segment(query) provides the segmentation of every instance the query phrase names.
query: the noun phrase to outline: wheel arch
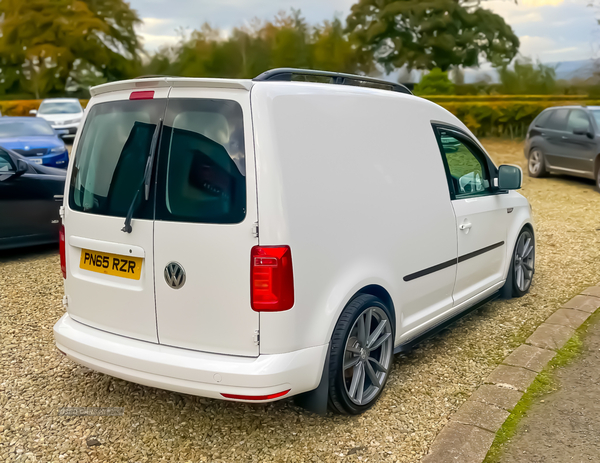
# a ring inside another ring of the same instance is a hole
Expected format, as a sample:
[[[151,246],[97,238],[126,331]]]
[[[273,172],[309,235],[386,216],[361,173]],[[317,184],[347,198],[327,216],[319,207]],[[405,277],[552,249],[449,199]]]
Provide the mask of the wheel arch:
[[[355,293],[348,301],[344,307],[351,302],[357,297],[361,295],[366,294],[374,296],[380,299],[389,310],[392,318],[393,330],[394,328],[394,335],[396,331],[396,313],[394,305],[393,300],[389,292],[383,287],[378,284],[371,284],[362,288]],[[339,314],[338,317],[339,320]]]

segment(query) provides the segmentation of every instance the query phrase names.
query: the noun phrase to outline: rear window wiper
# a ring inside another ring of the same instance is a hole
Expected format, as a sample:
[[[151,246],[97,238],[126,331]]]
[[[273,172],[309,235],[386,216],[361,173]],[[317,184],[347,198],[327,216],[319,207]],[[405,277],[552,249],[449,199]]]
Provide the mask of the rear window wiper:
[[[142,187],[144,187],[144,198],[146,202],[149,198],[150,185],[154,160],[157,149],[158,140],[163,122],[162,118],[161,118],[154,131],[143,177],[143,181],[137,189],[125,219],[124,226],[121,230],[126,233],[132,233],[132,228],[131,223],[133,214],[136,208],[136,203]]]

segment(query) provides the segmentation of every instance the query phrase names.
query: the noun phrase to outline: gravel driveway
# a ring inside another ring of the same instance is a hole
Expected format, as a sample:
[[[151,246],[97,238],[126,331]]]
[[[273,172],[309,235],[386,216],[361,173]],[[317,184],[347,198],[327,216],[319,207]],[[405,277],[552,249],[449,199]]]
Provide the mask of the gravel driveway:
[[[600,196],[590,181],[560,177],[533,180],[525,176],[523,192],[531,201],[537,226],[537,272],[530,295],[517,300],[491,302],[407,355],[397,355],[385,394],[374,408],[360,417],[316,416],[294,407],[289,400],[267,405],[250,405],[221,402],[140,386],[79,367],[58,353],[53,344],[52,326],[64,311],[61,306],[62,286],[56,249],[11,253],[0,258],[0,461],[148,462],[227,461],[261,462],[338,461],[418,462],[446,421],[498,363],[521,343],[544,319],[571,296],[600,279]],[[484,143],[496,162],[525,164],[520,143],[489,140]],[[124,407],[124,417],[58,417],[59,407],[90,407]]]

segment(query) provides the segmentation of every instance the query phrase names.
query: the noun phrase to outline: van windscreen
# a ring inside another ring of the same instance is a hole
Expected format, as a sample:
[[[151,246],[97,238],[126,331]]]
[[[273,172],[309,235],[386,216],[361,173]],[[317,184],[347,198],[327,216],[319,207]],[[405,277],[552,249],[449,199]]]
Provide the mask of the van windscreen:
[[[180,99],[158,100],[130,100],[102,103],[93,106],[86,120],[75,156],[69,199],[70,207],[74,210],[102,215],[124,217],[142,183],[154,131],[160,119],[164,118],[160,146],[157,158],[156,192],[149,195],[150,200],[136,206],[133,218],[208,223],[238,223],[244,219],[246,207],[245,158],[242,112],[240,105],[235,101],[208,99]]]

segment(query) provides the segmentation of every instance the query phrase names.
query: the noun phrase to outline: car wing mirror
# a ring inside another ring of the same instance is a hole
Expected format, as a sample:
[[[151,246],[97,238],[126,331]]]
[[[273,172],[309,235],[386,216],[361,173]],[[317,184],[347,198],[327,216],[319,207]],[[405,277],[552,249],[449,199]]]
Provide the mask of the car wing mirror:
[[[37,115],[37,110],[33,109],[29,111],[29,114],[33,116]]]
[[[588,137],[589,139],[593,139],[594,137],[594,133],[588,130],[582,129],[574,129],[573,132],[573,134],[578,135],[584,135]]]
[[[521,188],[522,182],[522,171],[520,167],[509,165],[500,165],[498,173],[498,188],[502,190],[517,190]]]

